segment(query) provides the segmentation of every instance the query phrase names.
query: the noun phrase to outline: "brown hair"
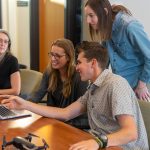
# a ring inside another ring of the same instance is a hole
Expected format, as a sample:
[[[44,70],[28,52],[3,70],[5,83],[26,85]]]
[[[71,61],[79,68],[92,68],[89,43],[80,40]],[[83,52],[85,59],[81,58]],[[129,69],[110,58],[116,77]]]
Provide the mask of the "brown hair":
[[[112,30],[113,19],[117,13],[121,11],[126,13],[130,15],[131,15],[130,11],[125,7],[121,5],[115,5],[111,6],[110,2],[107,0],[88,0],[85,5],[85,7],[88,6],[94,11],[98,18],[98,28],[99,29],[95,30],[89,25],[89,29],[92,40],[94,40],[97,35],[100,37],[100,41],[104,41],[109,39],[111,38],[111,34]],[[105,8],[108,10],[107,14],[105,9],[104,9]]]
[[[92,42],[84,41],[78,45],[77,46],[76,48],[78,53],[82,52],[84,53],[84,57],[89,61],[93,59],[94,58],[98,61],[99,65],[102,70],[106,69],[106,68],[108,64],[108,55],[107,51],[101,44],[97,42]]]
[[[66,64],[66,69],[67,77],[65,81],[63,83],[63,87],[62,92],[64,97],[66,98],[70,95],[71,91],[71,80],[75,70],[75,52],[73,44],[70,40],[66,39],[58,39],[52,43],[51,47],[55,45],[56,46],[63,48],[66,54],[66,57],[68,57],[68,61],[69,59],[67,66]],[[54,92],[56,89],[58,82],[58,80],[60,77],[59,71],[57,69],[53,69],[51,63],[51,61],[48,66],[48,70],[50,74],[49,83],[49,85],[48,90]]]

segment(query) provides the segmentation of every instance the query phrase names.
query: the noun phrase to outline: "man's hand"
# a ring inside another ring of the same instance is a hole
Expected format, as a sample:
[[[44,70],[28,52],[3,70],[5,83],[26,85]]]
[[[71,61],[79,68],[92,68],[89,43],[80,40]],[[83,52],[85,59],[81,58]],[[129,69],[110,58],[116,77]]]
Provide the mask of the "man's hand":
[[[17,96],[7,95],[0,95],[0,98],[4,99],[1,101],[1,104],[5,105],[7,108],[12,109],[20,109],[18,110],[23,109],[24,109],[24,108],[26,101],[23,99]]]
[[[99,149],[99,145],[98,144],[94,139],[89,139],[91,140],[82,141],[72,145],[71,146],[69,149],[70,150],[98,150]]]

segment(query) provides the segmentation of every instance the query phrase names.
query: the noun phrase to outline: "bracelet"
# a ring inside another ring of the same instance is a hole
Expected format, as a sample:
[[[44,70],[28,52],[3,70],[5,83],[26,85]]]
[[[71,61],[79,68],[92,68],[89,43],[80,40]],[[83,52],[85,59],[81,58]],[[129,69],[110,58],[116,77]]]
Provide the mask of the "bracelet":
[[[94,137],[96,142],[98,143],[99,147],[100,148],[104,148],[103,142],[96,136]]]

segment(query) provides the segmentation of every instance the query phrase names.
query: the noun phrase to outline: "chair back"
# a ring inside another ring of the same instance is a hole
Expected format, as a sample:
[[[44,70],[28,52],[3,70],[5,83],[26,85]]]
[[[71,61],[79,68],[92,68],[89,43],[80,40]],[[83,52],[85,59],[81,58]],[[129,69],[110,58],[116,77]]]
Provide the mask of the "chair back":
[[[42,79],[42,73],[40,72],[28,69],[20,69],[21,81],[21,95],[20,95],[21,97],[26,99],[34,94],[34,92],[38,89]]]
[[[147,133],[149,146],[150,148],[150,102],[146,102],[146,101],[139,100],[139,103],[141,111],[145,125],[145,126]]]

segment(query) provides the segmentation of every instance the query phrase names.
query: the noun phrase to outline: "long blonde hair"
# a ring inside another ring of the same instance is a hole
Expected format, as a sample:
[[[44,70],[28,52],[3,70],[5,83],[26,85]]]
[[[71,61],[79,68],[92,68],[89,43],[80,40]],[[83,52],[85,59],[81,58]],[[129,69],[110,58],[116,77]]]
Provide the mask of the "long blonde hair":
[[[72,77],[74,73],[75,69],[75,52],[73,44],[70,40],[66,39],[57,39],[57,40],[53,42],[51,47],[54,46],[54,45],[64,49],[65,53],[68,58],[68,62],[66,67],[67,78],[66,79],[63,83],[63,87],[62,92],[64,97],[66,98],[70,95],[71,91],[71,83]],[[58,81],[60,78],[60,74],[58,70],[57,69],[53,69],[51,64],[51,60],[50,63],[48,65],[48,70],[50,75],[49,82],[48,91],[54,92],[55,91],[57,87]]]

